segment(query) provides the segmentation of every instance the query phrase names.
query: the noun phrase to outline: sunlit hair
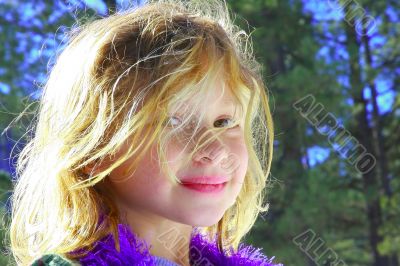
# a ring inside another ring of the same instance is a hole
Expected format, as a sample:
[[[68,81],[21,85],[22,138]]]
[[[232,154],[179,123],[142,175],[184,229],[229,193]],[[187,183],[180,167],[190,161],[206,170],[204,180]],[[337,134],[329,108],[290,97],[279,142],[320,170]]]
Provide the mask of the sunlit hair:
[[[12,199],[11,248],[18,265],[28,265],[43,254],[54,253],[76,258],[69,252],[77,249],[87,247],[110,232],[117,238],[117,225],[120,221],[118,210],[102,184],[109,173],[130,157],[137,159],[130,165],[134,170],[152,143],[157,143],[162,168],[172,182],[180,182],[168,167],[165,150],[168,140],[176,134],[187,133],[186,127],[199,119],[197,110],[207,99],[212,82],[221,77],[225,80],[223,89],[232,91],[238,106],[237,119],[242,119],[249,158],[248,167],[241,192],[235,202],[217,224],[202,229],[211,238],[217,234],[220,249],[237,248],[240,241],[251,228],[260,212],[268,210],[268,204],[264,205],[264,196],[272,160],[273,125],[268,103],[268,94],[261,77],[260,68],[253,56],[249,36],[232,23],[226,4],[221,1],[180,2],[175,0],[152,2],[142,7],[119,12],[106,18],[94,20],[72,30],[66,47],[58,57],[41,96],[37,119],[32,128],[34,134],[20,154],[17,164],[17,181]],[[197,122],[187,136],[187,143],[191,144],[194,136],[199,136],[191,155],[218,137],[225,129],[217,128],[202,131]],[[189,99],[195,99],[195,105],[187,112],[181,124],[175,127],[170,124],[170,111],[184,108],[182,103]],[[130,143],[126,153],[116,157],[117,149],[124,143]]]

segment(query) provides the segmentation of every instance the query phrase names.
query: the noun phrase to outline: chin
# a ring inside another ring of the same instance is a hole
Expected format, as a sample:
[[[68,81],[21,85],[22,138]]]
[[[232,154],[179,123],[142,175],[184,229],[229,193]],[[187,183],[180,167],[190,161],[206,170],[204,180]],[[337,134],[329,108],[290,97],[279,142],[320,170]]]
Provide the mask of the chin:
[[[219,215],[205,215],[200,214],[196,217],[193,217],[186,223],[189,224],[192,226],[201,227],[207,227],[212,226],[218,223],[218,221],[222,218],[224,213],[223,213]]]

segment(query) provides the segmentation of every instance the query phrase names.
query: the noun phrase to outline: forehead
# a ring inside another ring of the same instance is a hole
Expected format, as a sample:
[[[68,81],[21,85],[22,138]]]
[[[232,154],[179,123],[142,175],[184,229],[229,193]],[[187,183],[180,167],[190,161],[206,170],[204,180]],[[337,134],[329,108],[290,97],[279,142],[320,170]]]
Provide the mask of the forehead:
[[[204,70],[198,73],[188,77],[188,79],[184,81],[182,80],[183,87],[177,90],[175,96],[171,98],[168,108],[167,108],[169,112],[180,113],[187,111],[192,114],[196,114],[200,117],[202,113],[215,112],[213,111],[220,112],[219,110],[224,109],[236,110],[237,109],[245,108],[237,97],[243,94],[235,90],[240,88],[240,84],[234,84],[238,79],[234,77],[230,68],[226,66],[225,61],[221,59],[211,62],[205,63]]]
[[[221,82],[217,82],[215,85],[207,89],[206,93],[202,92],[196,93],[188,99],[179,101],[177,103],[171,110],[173,112],[182,112],[191,111],[194,109],[205,112],[210,111],[223,109],[224,110],[234,110],[240,106],[231,89]]]

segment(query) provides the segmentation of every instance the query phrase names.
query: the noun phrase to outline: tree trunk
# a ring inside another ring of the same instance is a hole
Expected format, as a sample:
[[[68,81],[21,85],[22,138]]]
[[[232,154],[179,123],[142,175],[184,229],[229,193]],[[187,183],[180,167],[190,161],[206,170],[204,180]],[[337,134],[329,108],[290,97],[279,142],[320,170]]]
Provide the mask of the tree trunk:
[[[373,137],[373,132],[368,122],[367,100],[364,97],[363,91],[365,86],[362,81],[360,59],[360,43],[357,38],[357,31],[356,31],[354,19],[349,19],[343,21],[345,29],[347,42],[347,50],[349,55],[350,77],[351,93],[355,105],[361,105],[362,107],[355,117],[356,125],[354,135],[358,140],[366,149],[370,153],[375,157],[377,157],[373,144],[375,140]],[[382,224],[382,217],[381,208],[379,202],[379,183],[377,167],[375,166],[374,168],[367,172],[362,173],[363,185],[367,211],[367,217],[369,224],[369,239],[370,247],[372,251],[374,260],[373,265],[376,266],[385,266],[389,265],[389,257],[380,255],[378,249],[378,244],[382,241],[382,237],[379,234],[379,229]],[[350,14],[349,9],[350,5],[345,6],[345,14]]]
[[[377,164],[378,168],[376,172],[383,187],[383,190],[386,196],[390,198],[392,196],[392,192],[390,184],[390,180],[388,174],[388,163],[386,153],[384,149],[384,141],[382,133],[381,118],[379,114],[379,107],[377,103],[377,95],[378,95],[374,78],[367,75],[370,73],[366,73],[366,78],[369,86],[371,90],[372,110],[372,118],[373,122],[372,127],[372,136],[377,156]],[[372,69],[372,59],[369,40],[370,41],[365,24],[363,26],[363,34],[362,39],[365,50],[364,48],[365,63],[368,69]],[[388,258],[390,262],[387,266],[398,266],[398,259],[395,253]]]

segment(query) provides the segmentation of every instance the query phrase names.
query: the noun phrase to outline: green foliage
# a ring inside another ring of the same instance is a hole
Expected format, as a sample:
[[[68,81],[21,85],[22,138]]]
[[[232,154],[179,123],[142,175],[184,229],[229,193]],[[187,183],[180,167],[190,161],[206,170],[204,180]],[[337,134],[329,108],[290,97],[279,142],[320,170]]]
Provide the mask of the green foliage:
[[[11,176],[6,172],[2,170],[0,170],[0,203],[5,203],[6,201],[9,197],[11,192],[12,192],[12,187]]]
[[[6,211],[6,207],[5,204],[11,194],[12,188],[11,176],[5,172],[0,170],[0,244],[0,265],[11,265],[12,257],[9,250],[8,225],[10,221],[10,213]]]
[[[391,186],[394,195],[389,199],[382,195],[380,187],[370,186],[364,189],[365,179],[351,163],[337,153],[327,137],[320,134],[313,124],[300,115],[292,106],[295,101],[310,94],[348,130],[360,139],[359,116],[366,109],[366,103],[354,101],[350,104],[348,99],[355,95],[359,95],[369,85],[360,83],[355,87],[350,86],[355,83],[343,82],[343,78],[354,81],[356,77],[349,69],[350,64],[363,73],[369,83],[381,78],[383,73],[397,85],[400,81],[391,75],[399,64],[395,42],[399,34],[398,26],[393,25],[393,16],[383,16],[387,22],[380,25],[379,33],[388,39],[383,44],[384,49],[371,48],[374,59],[381,60],[385,68],[371,67],[365,64],[360,65],[353,55],[358,54],[364,58],[362,43],[343,42],[343,37],[350,24],[346,21],[324,20],[323,11],[317,12],[320,18],[316,18],[315,14],[303,11],[303,1],[280,1],[276,4],[272,1],[230,1],[230,6],[254,27],[253,38],[256,55],[264,66],[264,76],[270,92],[275,124],[275,138],[277,142],[274,152],[274,163],[272,169],[272,179],[278,181],[268,194],[269,212],[259,219],[247,240],[257,246],[263,246],[266,254],[276,256],[278,260],[286,265],[323,265],[311,258],[292,241],[294,237],[309,229],[313,230],[324,242],[324,247],[333,249],[336,255],[348,265],[372,265],[374,258],[370,241],[370,223],[367,206],[369,199],[379,197],[381,205],[383,224],[379,231],[383,238],[378,247],[382,255],[399,254],[399,236],[400,212],[399,185],[400,161],[399,136],[393,133],[399,131],[400,98],[397,93],[391,112],[381,116],[385,141],[385,149],[392,178]],[[321,163],[311,167],[307,150],[316,146],[331,150],[328,158]],[[377,16],[384,14],[387,7],[382,7],[383,1],[371,1],[365,0],[358,3],[368,8],[368,13]],[[327,51],[323,58],[317,54],[322,47]],[[331,11],[335,8],[321,2],[321,6],[328,7],[325,12]],[[377,143],[371,135],[366,143]],[[392,12],[399,14],[398,9],[392,7]],[[246,23],[238,21],[245,27]],[[373,175],[378,173],[375,169]]]

